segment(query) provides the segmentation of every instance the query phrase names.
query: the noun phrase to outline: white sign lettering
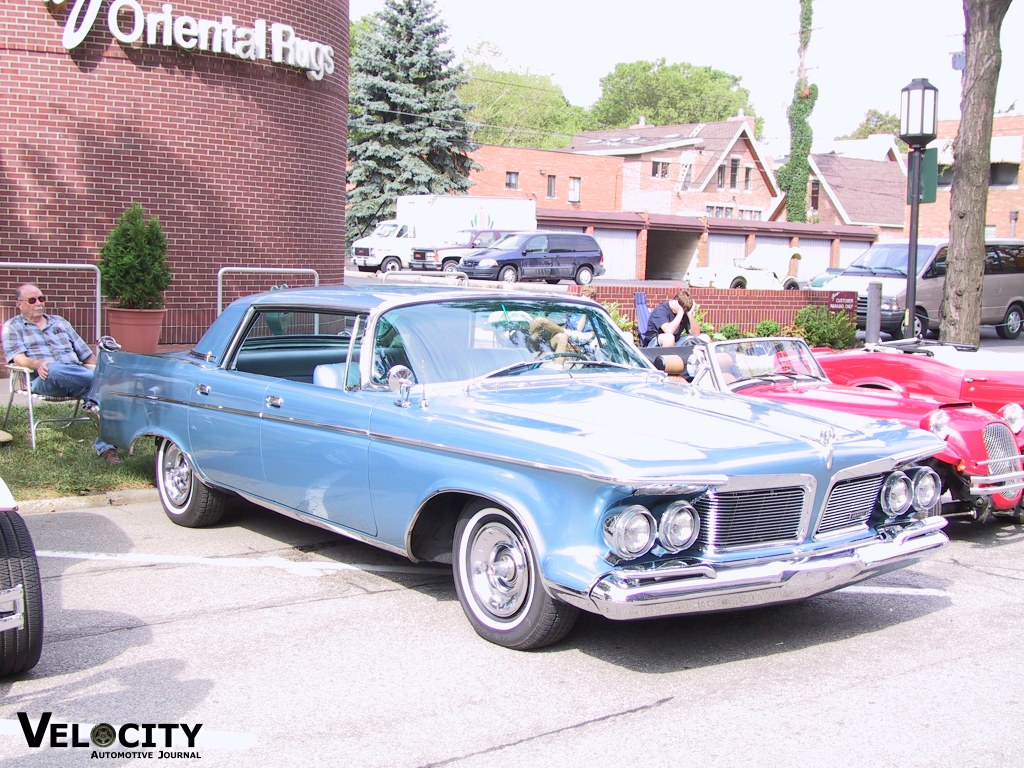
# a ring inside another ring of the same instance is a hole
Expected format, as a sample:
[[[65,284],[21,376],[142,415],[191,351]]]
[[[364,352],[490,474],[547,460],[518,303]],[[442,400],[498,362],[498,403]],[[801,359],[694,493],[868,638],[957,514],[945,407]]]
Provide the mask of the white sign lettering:
[[[163,3],[159,12],[145,12],[139,0],[110,0],[106,16],[108,29],[114,38],[125,45],[134,45],[144,40],[146,45],[170,47],[229,55],[248,61],[266,60],[305,70],[311,80],[320,80],[334,72],[334,51],[331,46],[301,38],[290,25],[258,19],[254,20],[251,27],[238,26],[231,16],[225,15],[220,20],[198,19],[184,14],[174,15],[173,3]],[[66,19],[62,42],[65,49],[72,50],[83,43],[97,20],[103,0],[72,0],[73,4]],[[67,0],[44,0],[52,5],[63,5]]]

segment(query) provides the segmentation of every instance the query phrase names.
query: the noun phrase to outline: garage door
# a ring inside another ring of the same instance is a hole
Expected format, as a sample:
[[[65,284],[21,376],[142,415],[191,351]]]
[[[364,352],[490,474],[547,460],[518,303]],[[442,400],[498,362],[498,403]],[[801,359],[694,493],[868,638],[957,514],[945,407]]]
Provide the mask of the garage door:
[[[832,239],[800,238],[798,247],[801,257],[798,267],[798,280],[807,281],[819,274],[825,272],[830,265]]]
[[[637,242],[637,232],[629,230],[623,230],[601,229],[595,228],[594,236],[601,247],[604,255],[605,270],[604,279],[635,280],[637,276],[637,260],[636,256]]]
[[[708,242],[708,266],[728,272],[733,266],[735,259],[743,258],[746,254],[746,236],[740,235],[710,234]]]

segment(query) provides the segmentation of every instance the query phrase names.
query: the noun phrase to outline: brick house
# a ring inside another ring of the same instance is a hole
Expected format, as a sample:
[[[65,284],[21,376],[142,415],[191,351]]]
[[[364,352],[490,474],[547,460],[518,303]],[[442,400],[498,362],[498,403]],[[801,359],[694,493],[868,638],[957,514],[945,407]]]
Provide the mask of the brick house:
[[[606,279],[651,279],[684,280],[689,266],[728,263],[758,248],[786,250],[798,245],[806,257],[796,265],[799,279],[807,279],[837,260],[842,248],[855,247],[859,253],[875,239],[875,231],[837,221],[824,226],[773,222],[783,198],[769,163],[753,135],[753,119],[740,117],[716,123],[660,126],[642,124],[622,130],[587,132],[575,136],[566,150],[550,151],[483,146],[472,155],[481,168],[473,173],[471,194],[529,197],[537,201],[540,227],[590,232],[597,238],[606,254]]]
[[[990,176],[986,220],[987,235],[994,237],[1023,237],[1024,231],[1018,224],[1019,213],[1024,207],[1024,192],[1020,185],[1020,168],[1024,153],[1024,114],[1007,114],[994,116],[990,157]],[[946,237],[949,233],[950,197],[953,169],[952,143],[959,128],[959,120],[939,121],[937,140],[932,144],[939,148],[939,183],[936,203],[919,206],[919,229],[921,237]],[[909,207],[905,226],[909,229]]]

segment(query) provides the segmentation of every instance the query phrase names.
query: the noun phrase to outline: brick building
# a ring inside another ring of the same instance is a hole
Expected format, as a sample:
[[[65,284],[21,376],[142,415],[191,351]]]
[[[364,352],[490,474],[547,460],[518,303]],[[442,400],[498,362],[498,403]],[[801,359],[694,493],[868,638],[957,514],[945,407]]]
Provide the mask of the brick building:
[[[193,342],[215,315],[221,268],[316,269],[321,283],[342,282],[344,261],[344,196],[348,59],[347,2],[323,3],[316,0],[184,0],[170,4],[152,0],[116,5],[109,0],[6,0],[0,20],[0,110],[5,118],[0,140],[0,260],[26,266],[0,267],[0,292],[11,298],[18,283],[37,282],[51,302],[47,307],[69,318],[90,341],[106,330],[95,328],[95,273],[32,265],[43,263],[95,264],[106,235],[127,206],[138,201],[165,226],[175,279],[168,293],[163,343]],[[310,282],[308,273],[251,275],[242,273],[225,276],[223,300],[276,284]],[[13,312],[13,301],[5,301],[3,320]]]

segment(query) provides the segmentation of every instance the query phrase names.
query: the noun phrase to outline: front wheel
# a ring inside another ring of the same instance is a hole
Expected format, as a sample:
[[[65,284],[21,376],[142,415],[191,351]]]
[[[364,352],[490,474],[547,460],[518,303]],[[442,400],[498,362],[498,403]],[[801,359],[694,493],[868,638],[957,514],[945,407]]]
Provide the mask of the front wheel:
[[[594,276],[593,270],[588,266],[582,266],[576,271],[575,280],[576,284],[581,285],[589,285],[593,282]]]
[[[1009,307],[1005,315],[1002,323],[996,327],[997,334],[1004,339],[1016,339],[1020,334],[1024,325],[1024,312],[1020,305],[1014,304]]]
[[[558,642],[570,631],[578,614],[578,609],[555,600],[547,594],[540,581],[535,553],[521,527],[509,513],[480,500],[467,504],[456,526],[453,544],[453,570],[458,597],[469,622],[480,636],[493,643],[516,650],[531,650]]]
[[[732,281],[730,285],[730,289],[746,289],[747,285],[745,280],[741,278],[737,278]]]
[[[915,314],[914,321],[914,327],[913,336],[916,338],[923,338],[928,328],[929,324],[927,312],[922,308],[918,307]],[[905,324],[901,322],[898,330],[902,338],[907,338],[905,334]]]
[[[226,500],[225,494],[207,487],[197,475],[190,459],[172,440],[161,440],[155,459],[155,471],[160,500],[167,516],[176,524],[191,528],[208,526],[218,522],[224,511]]]
[[[511,283],[517,282],[518,274],[516,267],[509,265],[501,268],[498,273],[498,280],[502,282]]]
[[[43,622],[41,582],[35,549],[25,522],[15,510],[2,510],[0,514],[0,567],[0,590],[9,589],[20,584],[23,590],[24,602],[24,624],[22,628],[0,631],[0,679],[20,675],[34,667],[40,658],[43,641]]]
[[[443,273],[452,274],[459,272],[459,262],[454,260],[448,260],[443,263],[442,269]]]
[[[402,267],[401,262],[397,257],[389,257],[384,259],[380,267],[380,271],[386,273],[391,273],[400,271]]]

